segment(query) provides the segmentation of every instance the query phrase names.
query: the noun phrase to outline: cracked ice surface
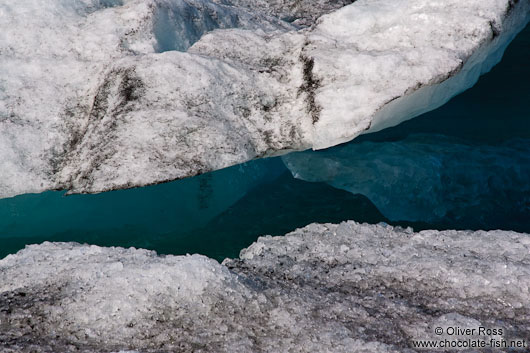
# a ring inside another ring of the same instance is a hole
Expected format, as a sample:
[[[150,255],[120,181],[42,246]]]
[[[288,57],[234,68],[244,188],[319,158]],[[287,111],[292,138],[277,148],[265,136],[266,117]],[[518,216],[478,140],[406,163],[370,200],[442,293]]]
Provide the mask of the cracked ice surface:
[[[411,339],[437,339],[433,332],[434,327],[458,326],[462,328],[487,327],[503,328],[504,339],[530,339],[527,328],[530,322],[530,239],[528,235],[503,231],[425,231],[418,233],[405,229],[349,222],[338,225],[313,224],[282,237],[263,237],[241,253],[240,260],[227,260],[222,264],[199,255],[161,257],[147,250],[114,248],[62,243],[48,243],[33,245],[0,261],[0,350],[7,352],[64,352],[76,349],[88,352],[114,351],[134,349],[143,352],[177,352],[184,351],[219,352],[293,351],[300,352],[411,352]]]
[[[0,6],[0,197],[52,189],[64,189],[74,192],[96,192],[152,184],[200,174],[261,157],[311,148],[323,148],[347,141],[366,131],[374,131],[435,108],[471,84],[498,61],[509,40],[528,22],[529,0],[447,0],[435,2],[424,0],[377,0],[296,2],[273,1],[264,6],[262,1],[162,0],[71,1],[5,0]]]

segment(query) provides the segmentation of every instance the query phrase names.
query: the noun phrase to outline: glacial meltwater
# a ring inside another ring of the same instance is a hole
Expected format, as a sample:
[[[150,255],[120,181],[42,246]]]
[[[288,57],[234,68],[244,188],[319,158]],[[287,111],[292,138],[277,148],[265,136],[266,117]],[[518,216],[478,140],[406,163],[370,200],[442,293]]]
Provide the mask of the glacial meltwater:
[[[373,223],[383,222],[422,229],[500,229],[530,232],[530,63],[530,27],[526,27],[510,45],[501,62],[471,89],[456,97],[443,107],[395,127],[360,137],[349,143],[325,150],[296,153],[281,157],[259,160],[188,179],[148,187],[90,195],[65,196],[63,192],[47,192],[40,194],[29,194],[0,200],[0,258],[29,244],[47,241],[71,241],[108,246],[140,247],[155,250],[163,254],[201,253],[219,260],[235,256],[259,236],[267,234],[280,235],[313,222],[338,222],[346,220]]]

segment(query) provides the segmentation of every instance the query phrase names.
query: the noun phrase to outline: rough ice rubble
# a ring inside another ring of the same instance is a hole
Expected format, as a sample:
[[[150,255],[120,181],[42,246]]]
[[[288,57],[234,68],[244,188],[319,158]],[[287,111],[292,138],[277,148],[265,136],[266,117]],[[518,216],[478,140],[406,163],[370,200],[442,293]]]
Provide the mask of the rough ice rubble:
[[[318,18],[324,14],[332,12],[342,7],[352,3],[356,0],[301,0],[294,2],[287,0],[231,0],[230,3],[236,6],[248,9],[252,12],[261,12],[271,16],[293,24],[298,27],[312,26]]]
[[[338,352],[411,352],[411,339],[437,339],[433,332],[434,327],[445,326],[504,328],[504,339],[530,339],[527,328],[530,322],[530,239],[527,235],[502,231],[425,231],[418,233],[405,229],[348,222],[337,225],[311,225],[282,237],[263,237],[241,253],[240,260],[225,260],[223,265],[199,255],[159,257],[147,250],[112,248],[62,243],[48,243],[33,245],[0,261],[0,350],[7,352],[61,352],[77,349],[88,352],[134,349],[143,352],[177,352],[181,351],[226,352],[286,351],[301,352],[329,351]]]
[[[367,141],[339,146],[325,151],[292,153],[281,158],[296,178],[313,182],[326,182],[335,187],[368,197],[385,217],[394,221],[406,221],[443,222],[453,226],[464,223],[476,229],[491,229],[491,225],[500,224],[496,219],[504,220],[513,230],[528,217],[528,208],[523,206],[530,195],[530,145],[528,139],[513,139],[497,145],[474,145],[457,138],[430,134],[413,134],[399,141],[375,142]]]
[[[275,1],[260,11],[260,2],[237,0],[235,5],[204,0],[50,1],[25,1],[5,0],[0,8],[0,197],[49,189],[67,189],[74,192],[94,192],[150,184],[189,176],[269,155],[310,148],[321,148],[349,140],[370,128],[374,130],[435,107],[474,82],[478,75],[495,63],[512,36],[528,21],[528,0],[446,1],[363,0],[321,17],[311,28],[297,29],[337,7],[328,1],[301,2],[299,8],[290,8],[287,2]],[[217,30],[203,35],[214,28],[239,27]]]

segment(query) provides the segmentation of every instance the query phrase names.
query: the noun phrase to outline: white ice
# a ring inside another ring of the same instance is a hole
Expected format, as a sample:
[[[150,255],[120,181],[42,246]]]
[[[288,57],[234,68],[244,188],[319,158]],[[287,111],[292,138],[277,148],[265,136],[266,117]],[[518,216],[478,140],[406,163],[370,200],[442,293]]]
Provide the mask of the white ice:
[[[0,9],[0,197],[52,189],[66,189],[72,192],[96,192],[144,185],[191,176],[257,158],[311,148],[323,148],[353,139],[359,134],[392,125],[437,106],[475,82],[479,74],[489,69],[499,58],[511,38],[529,21],[529,0],[440,0],[359,0],[348,6],[349,1],[303,1],[292,9],[287,2],[275,1],[260,7],[261,1],[237,0],[233,5],[224,1],[194,0],[127,0],[121,1],[3,0]]]
[[[57,352],[75,349],[88,352],[131,350],[150,352],[198,351],[203,352],[411,352],[411,339],[438,339],[432,328],[449,326],[503,328],[503,339],[528,338],[527,326],[530,322],[530,239],[528,235],[502,231],[426,231],[420,232],[381,225],[363,225],[353,222],[338,224],[314,224],[281,237],[263,237],[242,252],[240,259],[226,260],[221,264],[202,256],[159,256],[148,250],[114,248],[62,243],[47,243],[31,246],[0,261],[0,350],[7,352]]]

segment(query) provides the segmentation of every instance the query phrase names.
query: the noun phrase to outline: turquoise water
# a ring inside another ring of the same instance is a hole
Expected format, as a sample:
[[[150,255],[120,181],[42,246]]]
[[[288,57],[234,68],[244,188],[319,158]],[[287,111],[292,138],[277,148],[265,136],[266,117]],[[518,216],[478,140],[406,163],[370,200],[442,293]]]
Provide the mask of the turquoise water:
[[[138,247],[157,250],[161,254],[201,253],[220,260],[238,255],[241,249],[251,244],[259,235],[268,234],[280,235],[312,222],[338,222],[352,218],[372,223],[385,220],[366,198],[333,188],[323,183],[308,183],[294,179],[278,157],[252,162],[197,177],[159,185],[92,195],[80,195],[64,196],[64,192],[47,192],[40,194],[23,195],[0,201],[0,257],[17,251],[26,245],[46,241],[71,241],[108,246]]]
[[[189,179],[131,190],[124,190],[95,195],[80,195],[66,196],[61,192],[25,195],[0,200],[0,258],[17,251],[26,245],[46,241],[72,241],[108,246],[131,246],[152,249],[164,254],[201,253],[219,260],[237,256],[240,250],[253,242],[258,236],[266,234],[280,235],[313,222],[338,222],[351,219],[361,222],[377,223],[382,222],[412,226],[416,229],[436,228],[483,229],[500,228],[530,232],[530,195],[513,193],[507,195],[502,185],[487,195],[488,200],[502,199],[504,204],[496,204],[479,198],[470,209],[461,209],[462,217],[451,216],[434,220],[419,219],[390,221],[367,197],[336,188],[324,182],[310,182],[294,179],[279,157],[252,162]],[[433,145],[439,136],[469,146],[489,146],[493,148],[516,138],[524,144],[530,142],[530,63],[530,29],[528,26],[509,47],[501,63],[480,79],[478,84],[439,109],[390,129],[360,137],[346,146],[365,143],[382,144],[380,159],[384,159],[388,144],[406,142],[409,138],[420,135],[428,141],[432,136]],[[530,179],[516,181],[508,189],[516,190],[530,182]],[[466,176],[467,187],[472,187],[475,181],[473,172]],[[503,212],[516,213],[518,218],[494,216]],[[464,151],[461,159],[473,162],[473,154],[466,155]],[[324,152],[311,152],[317,155],[321,153],[333,154],[334,148]],[[479,222],[473,221],[481,214],[486,214]],[[406,158],[397,154],[395,158]],[[336,148],[338,152],[344,145]]]

